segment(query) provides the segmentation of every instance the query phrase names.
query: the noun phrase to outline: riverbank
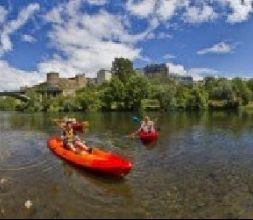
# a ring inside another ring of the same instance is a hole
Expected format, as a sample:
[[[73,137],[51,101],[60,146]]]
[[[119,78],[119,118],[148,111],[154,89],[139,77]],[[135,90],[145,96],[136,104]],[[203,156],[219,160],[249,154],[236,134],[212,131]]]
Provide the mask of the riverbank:
[[[60,95],[56,96],[51,96],[44,91],[42,95],[39,91],[33,89],[27,90],[26,95],[30,99],[26,102],[10,98],[0,98],[0,110],[5,110],[9,111],[13,110],[29,112],[74,112],[133,111],[147,110],[162,111],[192,111],[190,110],[198,111],[214,109],[223,110],[228,110],[237,109],[241,107],[246,106],[253,101],[253,80],[243,80],[239,78],[232,79],[218,78],[220,79],[211,78],[207,78],[201,82],[194,82],[191,84],[186,84],[180,83],[168,77],[164,79],[162,78],[149,79],[136,73],[133,69],[132,63],[126,59],[115,60],[112,80],[99,86],[93,84],[89,84],[85,87],[77,91],[75,95],[71,96],[66,96]]]

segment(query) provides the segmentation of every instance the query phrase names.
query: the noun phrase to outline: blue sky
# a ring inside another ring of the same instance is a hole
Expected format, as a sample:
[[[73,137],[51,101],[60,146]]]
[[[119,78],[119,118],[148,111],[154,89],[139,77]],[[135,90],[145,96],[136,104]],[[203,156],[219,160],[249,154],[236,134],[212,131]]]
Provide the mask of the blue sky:
[[[193,75],[196,80],[206,75],[218,75],[230,77],[252,77],[253,64],[252,60],[253,46],[251,42],[253,37],[253,0],[142,0],[21,0],[1,0],[0,5],[0,90],[5,90],[19,88],[19,86],[30,85],[44,80],[47,72],[52,71],[59,71],[63,77],[71,77],[76,74],[83,73],[90,77],[94,77],[100,68],[110,68],[112,61],[115,57],[125,57],[134,61],[135,67],[142,67],[150,63],[167,63],[173,73]]]

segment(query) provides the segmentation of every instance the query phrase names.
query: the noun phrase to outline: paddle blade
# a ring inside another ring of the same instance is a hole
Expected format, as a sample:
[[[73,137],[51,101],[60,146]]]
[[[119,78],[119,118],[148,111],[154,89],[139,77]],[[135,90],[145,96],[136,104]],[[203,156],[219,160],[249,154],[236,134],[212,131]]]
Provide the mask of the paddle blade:
[[[133,119],[132,120],[136,123],[140,123],[141,121],[139,117],[135,116],[131,118]]]

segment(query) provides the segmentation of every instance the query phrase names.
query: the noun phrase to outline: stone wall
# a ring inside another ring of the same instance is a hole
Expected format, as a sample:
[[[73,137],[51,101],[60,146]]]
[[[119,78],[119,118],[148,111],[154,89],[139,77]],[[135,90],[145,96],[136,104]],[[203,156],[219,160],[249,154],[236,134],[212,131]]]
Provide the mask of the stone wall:
[[[73,78],[60,78],[59,82],[58,87],[63,90],[63,95],[66,96],[74,96],[77,90],[79,90],[87,86],[87,81],[85,75],[79,75]]]
[[[55,90],[59,91],[65,96],[75,96],[77,90],[79,90],[85,87],[86,87],[87,83],[87,78],[86,80],[85,74],[74,76],[76,77],[70,78],[60,78],[60,74],[58,73],[52,72],[47,74],[47,81],[31,88],[36,90],[39,92],[47,94],[50,94],[50,92]]]

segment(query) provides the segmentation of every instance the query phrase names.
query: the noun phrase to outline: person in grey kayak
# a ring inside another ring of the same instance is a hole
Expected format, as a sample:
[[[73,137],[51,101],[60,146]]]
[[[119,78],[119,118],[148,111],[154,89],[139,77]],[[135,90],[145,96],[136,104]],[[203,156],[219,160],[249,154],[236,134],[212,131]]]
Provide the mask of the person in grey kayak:
[[[70,150],[76,153],[84,151],[91,153],[92,150],[85,145],[85,144],[81,142],[81,140],[77,135],[77,134],[72,127],[72,121],[68,121],[66,124],[66,126],[63,131],[62,137],[61,138],[63,142],[64,148],[68,150]]]

